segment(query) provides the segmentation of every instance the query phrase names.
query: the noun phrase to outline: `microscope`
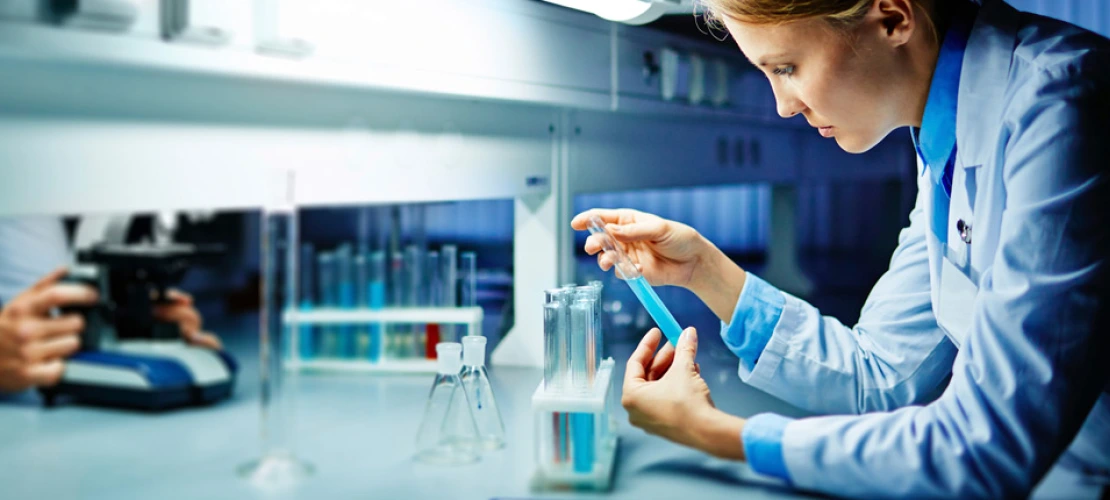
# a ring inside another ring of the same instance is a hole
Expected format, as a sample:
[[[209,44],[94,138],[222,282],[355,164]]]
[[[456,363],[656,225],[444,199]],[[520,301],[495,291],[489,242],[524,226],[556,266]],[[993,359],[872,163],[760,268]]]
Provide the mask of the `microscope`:
[[[191,265],[217,257],[223,253],[219,245],[198,245],[166,242],[133,244],[101,241],[77,252],[77,262],[65,279],[98,289],[99,299],[95,305],[64,308],[60,313],[79,313],[85,318],[80,351],[67,359],[63,377],[57,385],[40,389],[46,406],[54,406],[59,399],[66,398],[84,404],[153,410],[210,404],[231,396],[238,368],[237,363],[228,353],[189,345],[183,339],[177,324],[156,319],[152,312],[156,305],[168,303],[167,291],[182,280]]]

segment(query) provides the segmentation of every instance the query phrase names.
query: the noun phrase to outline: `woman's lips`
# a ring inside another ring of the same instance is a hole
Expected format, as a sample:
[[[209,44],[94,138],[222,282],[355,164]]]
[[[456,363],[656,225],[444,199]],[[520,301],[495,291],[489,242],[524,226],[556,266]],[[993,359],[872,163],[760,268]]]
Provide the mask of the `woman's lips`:
[[[825,138],[829,138],[833,136],[834,127],[830,126],[826,127],[818,127],[819,132],[821,136]]]

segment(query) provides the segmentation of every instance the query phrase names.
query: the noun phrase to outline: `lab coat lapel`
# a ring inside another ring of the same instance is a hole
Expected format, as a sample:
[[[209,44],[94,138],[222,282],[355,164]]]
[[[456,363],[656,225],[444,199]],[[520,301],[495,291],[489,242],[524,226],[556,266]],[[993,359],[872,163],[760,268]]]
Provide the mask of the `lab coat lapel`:
[[[964,167],[976,167],[989,163],[992,155],[997,151],[1002,114],[1006,97],[1004,92],[1009,78],[1018,22],[1018,11],[1001,0],[984,0],[978,18],[970,36],[961,74],[956,124],[957,146]]]

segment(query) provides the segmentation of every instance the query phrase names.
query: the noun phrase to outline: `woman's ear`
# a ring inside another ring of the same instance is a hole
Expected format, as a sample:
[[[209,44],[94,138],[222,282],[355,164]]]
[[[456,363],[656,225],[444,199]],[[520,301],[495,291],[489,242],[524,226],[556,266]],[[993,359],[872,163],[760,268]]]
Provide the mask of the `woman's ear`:
[[[867,15],[868,21],[867,25],[880,29],[879,37],[895,47],[903,46],[909,42],[919,25],[918,13],[915,9],[914,0],[873,0],[872,7]]]

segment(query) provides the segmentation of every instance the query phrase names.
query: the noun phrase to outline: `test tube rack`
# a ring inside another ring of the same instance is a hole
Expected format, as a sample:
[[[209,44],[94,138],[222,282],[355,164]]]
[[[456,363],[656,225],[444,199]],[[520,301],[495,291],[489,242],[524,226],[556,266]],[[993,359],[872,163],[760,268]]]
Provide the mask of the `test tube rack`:
[[[442,324],[467,326],[467,335],[480,335],[484,315],[482,307],[413,307],[376,309],[360,308],[317,308],[310,311],[286,311],[283,317],[285,321],[297,321],[299,327],[293,329],[289,355],[285,365],[287,369],[303,371],[326,371],[413,374],[437,374],[437,361],[433,359],[395,359],[384,357],[379,360],[342,358],[324,358],[302,359],[298,351],[300,326],[377,324],[383,326],[394,324]]]
[[[616,428],[613,382],[614,360],[609,357],[601,363],[592,387],[585,391],[563,390],[548,390],[542,380],[532,396],[531,405],[536,421],[536,470],[531,481],[533,490],[585,490],[604,491],[610,489],[618,443]],[[584,436],[573,428],[576,422],[585,422],[589,428],[588,434]],[[589,450],[574,450],[575,444],[588,443]]]

